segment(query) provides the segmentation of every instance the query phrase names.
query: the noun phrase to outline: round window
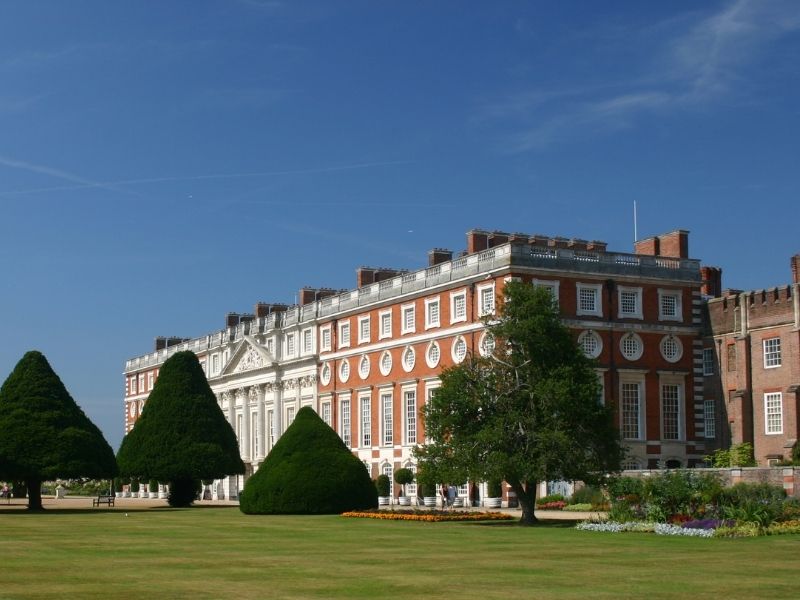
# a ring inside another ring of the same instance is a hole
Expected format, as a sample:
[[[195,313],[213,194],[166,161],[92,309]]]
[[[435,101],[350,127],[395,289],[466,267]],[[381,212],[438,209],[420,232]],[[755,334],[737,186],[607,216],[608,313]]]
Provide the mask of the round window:
[[[320,374],[320,378],[322,385],[326,385],[330,382],[331,376],[331,371],[330,364],[326,362],[322,367]]]
[[[628,333],[622,337],[620,344],[622,354],[627,360],[634,361],[642,357],[643,349],[643,343],[639,335],[634,333]]]
[[[381,357],[380,364],[380,371],[382,375],[386,376],[391,372],[392,368],[392,357],[389,351],[385,351]]]
[[[481,356],[487,357],[494,353],[495,346],[495,341],[492,335],[488,332],[484,332],[480,340],[479,347]]]
[[[415,353],[412,347],[408,346],[405,350],[403,354],[403,367],[406,372],[410,372],[413,368],[415,363]]]
[[[465,339],[462,337],[458,337],[453,345],[452,350],[452,357],[455,363],[461,363],[465,359],[467,352],[467,345]]]
[[[429,345],[426,356],[426,361],[428,366],[432,368],[436,367],[438,365],[440,358],[440,348],[438,343],[434,341]]]
[[[346,359],[340,363],[339,372],[339,378],[341,382],[346,382],[349,378],[350,372],[350,368],[349,361]]]
[[[672,335],[667,335],[662,338],[660,345],[661,353],[665,360],[672,363],[677,362],[682,356],[683,349],[682,348],[682,344],[678,338]]]
[[[367,355],[361,357],[359,364],[359,374],[362,379],[366,379],[369,375],[370,369],[370,361]]]
[[[578,339],[578,344],[581,348],[586,356],[590,358],[597,358],[600,354],[602,350],[602,340],[596,332],[588,330],[581,333]]]

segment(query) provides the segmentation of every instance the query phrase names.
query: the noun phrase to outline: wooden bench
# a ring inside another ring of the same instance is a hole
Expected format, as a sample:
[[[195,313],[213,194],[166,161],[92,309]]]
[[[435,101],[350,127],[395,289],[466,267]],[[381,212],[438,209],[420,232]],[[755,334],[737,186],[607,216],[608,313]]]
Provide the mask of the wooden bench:
[[[102,504],[106,504],[109,508],[110,507],[114,506],[115,496],[111,495],[100,495],[93,499],[92,507],[98,507]]]

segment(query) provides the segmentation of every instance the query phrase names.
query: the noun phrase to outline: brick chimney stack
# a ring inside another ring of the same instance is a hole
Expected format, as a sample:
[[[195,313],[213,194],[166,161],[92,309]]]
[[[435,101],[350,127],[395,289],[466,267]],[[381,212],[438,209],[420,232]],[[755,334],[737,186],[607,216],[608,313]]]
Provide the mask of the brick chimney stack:
[[[451,250],[440,248],[435,248],[428,251],[428,266],[430,267],[452,260],[453,253]]]
[[[792,283],[796,284],[800,283],[800,254],[796,254],[790,258],[792,277]]]
[[[722,290],[722,269],[717,267],[703,266],[700,270],[702,282],[701,289],[701,293],[706,296],[715,297],[720,297]]]

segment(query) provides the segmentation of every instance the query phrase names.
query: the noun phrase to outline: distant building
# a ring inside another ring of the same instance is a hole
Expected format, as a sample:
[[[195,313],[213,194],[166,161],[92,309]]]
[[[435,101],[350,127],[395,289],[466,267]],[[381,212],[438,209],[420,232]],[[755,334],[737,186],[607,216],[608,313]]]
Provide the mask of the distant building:
[[[717,448],[747,442],[753,444],[757,462],[762,466],[773,465],[790,458],[799,434],[798,409],[800,402],[800,254],[791,258],[792,283],[779,287],[753,291],[727,290],[708,300],[707,306],[709,323],[704,348],[704,372],[707,382],[705,402],[714,404],[718,413],[714,425],[719,428]]]
[[[297,307],[257,304],[254,315],[227,315],[225,329],[197,339],[158,338],[155,352],[126,361],[126,431],[132,427],[157,376],[158,366],[175,351],[186,349],[197,352],[224,413],[237,434],[248,474],[253,473],[302,405],[312,406],[365,464],[373,477],[403,467],[416,468],[412,450],[426,438],[419,411],[438,385],[441,368],[461,362],[469,352],[487,352],[493,343],[485,334],[482,318],[494,314],[505,282],[513,278],[549,289],[557,300],[565,322],[586,354],[595,359],[602,392],[598,401],[615,405],[619,428],[629,449],[628,468],[693,466],[703,461],[709,436],[703,377],[702,290],[719,271],[704,269],[688,255],[688,232],[681,230],[637,242],[634,254],[608,252],[604,242],[474,230],[467,233],[467,250],[456,257],[448,249],[431,250],[427,268],[412,272],[362,266],[357,271],[357,286],[354,290],[303,289]],[[232,478],[213,487],[216,497],[235,497],[245,478]],[[484,491],[464,484],[457,490],[461,497]]]

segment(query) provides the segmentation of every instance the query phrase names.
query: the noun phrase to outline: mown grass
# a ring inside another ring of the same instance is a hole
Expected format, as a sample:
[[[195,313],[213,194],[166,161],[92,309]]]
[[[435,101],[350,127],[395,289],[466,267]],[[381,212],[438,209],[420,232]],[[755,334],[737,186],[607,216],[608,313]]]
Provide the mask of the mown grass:
[[[800,556],[800,535],[736,540],[669,538],[645,534],[605,534],[576,531],[562,522],[525,529],[514,524],[426,523],[349,519],[333,516],[296,517],[245,516],[235,507],[224,508],[162,509],[90,511],[0,512],[0,598],[108,597],[179,598],[411,598],[445,596],[451,598],[783,598],[796,597],[796,564]]]

